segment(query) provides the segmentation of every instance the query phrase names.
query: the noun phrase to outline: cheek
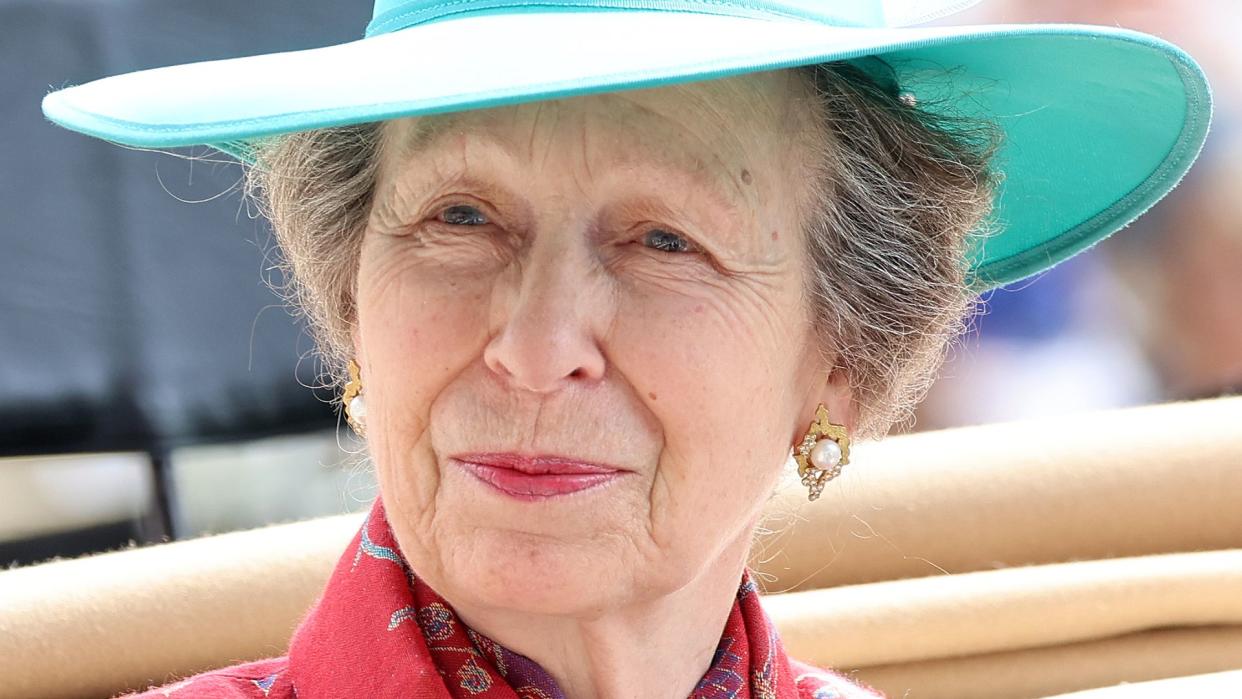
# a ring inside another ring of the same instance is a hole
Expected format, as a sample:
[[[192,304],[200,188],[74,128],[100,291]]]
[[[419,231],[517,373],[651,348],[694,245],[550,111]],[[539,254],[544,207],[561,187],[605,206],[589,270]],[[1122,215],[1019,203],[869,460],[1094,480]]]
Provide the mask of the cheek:
[[[678,547],[723,545],[721,530],[739,534],[777,480],[788,449],[786,419],[794,409],[793,363],[797,323],[774,312],[782,304],[741,291],[707,287],[700,292],[675,295],[630,293],[623,301],[609,341],[613,363],[663,427],[665,443],[652,493],[652,526],[657,537]]]
[[[410,254],[399,251],[385,251],[363,259],[358,283],[358,318],[364,370],[363,383],[368,405],[368,441],[382,478],[393,471],[412,478],[429,471],[425,468],[409,468],[426,434],[431,406],[443,390],[479,352],[485,335],[486,290],[480,281],[440,275]]]
[[[675,294],[626,291],[608,340],[611,358],[620,372],[662,421],[681,428],[669,434],[669,441],[686,440],[704,430],[726,432],[776,418],[782,407],[772,403],[789,390],[798,350],[803,346],[798,322],[782,310],[791,306],[755,293],[712,287]],[[735,434],[725,441],[739,443],[751,435]]]

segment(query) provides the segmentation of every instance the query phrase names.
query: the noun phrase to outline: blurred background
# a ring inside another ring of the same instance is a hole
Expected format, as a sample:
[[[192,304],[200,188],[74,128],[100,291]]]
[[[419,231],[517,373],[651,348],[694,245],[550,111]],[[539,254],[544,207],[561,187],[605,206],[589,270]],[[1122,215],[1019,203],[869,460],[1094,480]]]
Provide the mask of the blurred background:
[[[368,0],[0,0],[0,124],[0,277],[5,281],[0,300],[0,565],[7,566],[365,508],[377,492],[357,443],[327,404],[309,338],[269,287],[283,282],[270,266],[270,232],[240,197],[240,166],[204,149],[181,151],[200,160],[122,148],[55,127],[42,118],[38,102],[52,88],[160,65],[326,45],[359,38],[371,12]],[[1139,29],[1178,43],[1202,63],[1214,87],[1218,109],[1205,153],[1180,188],[1128,229],[1050,272],[985,295],[971,329],[958,343],[909,431],[1238,393],[1242,388],[1242,51],[1230,30],[1242,26],[1242,4],[1233,0],[990,0],[951,21],[1098,23]]]

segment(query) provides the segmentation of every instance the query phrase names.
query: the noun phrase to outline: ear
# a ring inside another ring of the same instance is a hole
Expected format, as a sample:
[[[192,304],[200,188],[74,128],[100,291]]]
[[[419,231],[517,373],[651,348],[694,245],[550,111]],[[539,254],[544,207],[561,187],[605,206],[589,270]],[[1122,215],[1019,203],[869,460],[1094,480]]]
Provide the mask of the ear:
[[[857,410],[845,371],[837,366],[830,374],[827,379],[821,387],[817,400],[825,405],[832,423],[844,425],[849,436],[853,439],[857,426]],[[810,413],[812,420],[818,404],[811,406]],[[811,423],[809,418],[807,424]]]

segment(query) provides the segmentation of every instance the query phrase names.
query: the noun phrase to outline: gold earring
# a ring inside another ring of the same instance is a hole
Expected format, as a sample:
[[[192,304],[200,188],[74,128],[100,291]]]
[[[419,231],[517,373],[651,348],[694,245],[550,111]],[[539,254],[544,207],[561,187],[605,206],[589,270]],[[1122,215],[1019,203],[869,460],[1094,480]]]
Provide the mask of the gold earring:
[[[365,400],[362,395],[362,385],[360,377],[360,368],[356,361],[351,358],[348,364],[349,380],[344,387],[342,402],[346,419],[351,428],[360,436],[364,436],[364,424],[366,416],[366,409]]]
[[[849,463],[849,438],[843,425],[831,423],[825,406],[821,402],[817,409],[815,419],[810,425],[804,438],[794,450],[794,454],[802,484],[809,488],[809,501],[817,500],[822,491],[825,483],[839,475],[843,466]]]

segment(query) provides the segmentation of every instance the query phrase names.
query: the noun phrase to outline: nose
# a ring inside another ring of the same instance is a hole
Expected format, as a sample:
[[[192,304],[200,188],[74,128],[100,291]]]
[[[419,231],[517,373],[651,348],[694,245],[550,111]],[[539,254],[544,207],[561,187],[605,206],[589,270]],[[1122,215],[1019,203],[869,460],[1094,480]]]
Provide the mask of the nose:
[[[498,291],[499,326],[484,350],[485,364],[515,388],[538,393],[550,393],[575,382],[591,383],[603,377],[606,361],[597,340],[611,312],[599,287],[603,282],[593,271],[585,253],[552,249],[546,244],[543,250],[529,249],[531,255],[512,271],[515,279]]]

